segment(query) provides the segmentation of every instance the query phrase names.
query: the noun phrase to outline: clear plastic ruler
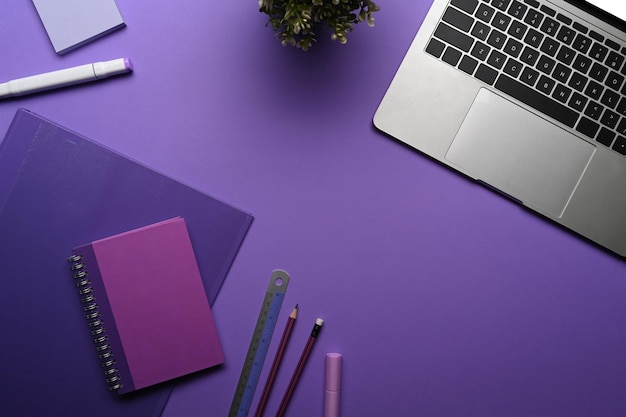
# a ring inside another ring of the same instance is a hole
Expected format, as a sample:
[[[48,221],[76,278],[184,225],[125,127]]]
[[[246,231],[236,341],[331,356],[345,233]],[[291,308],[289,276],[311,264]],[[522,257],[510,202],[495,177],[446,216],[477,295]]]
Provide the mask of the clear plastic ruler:
[[[231,406],[228,417],[247,417],[261,372],[286,291],[290,278],[289,274],[282,270],[274,270],[272,273],[247,353]]]

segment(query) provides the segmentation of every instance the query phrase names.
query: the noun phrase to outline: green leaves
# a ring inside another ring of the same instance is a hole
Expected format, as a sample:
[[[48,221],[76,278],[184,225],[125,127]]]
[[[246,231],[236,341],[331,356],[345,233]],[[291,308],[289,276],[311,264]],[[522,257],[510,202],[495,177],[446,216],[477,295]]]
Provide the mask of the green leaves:
[[[367,21],[369,26],[374,26],[374,20],[373,13],[381,9],[371,0],[259,0],[259,11],[269,16],[268,22],[276,33],[276,37],[280,40],[283,45],[290,45],[306,51],[315,41],[314,26],[325,25],[332,30],[331,39],[337,40],[344,45],[347,41],[347,33],[352,32],[355,24]]]

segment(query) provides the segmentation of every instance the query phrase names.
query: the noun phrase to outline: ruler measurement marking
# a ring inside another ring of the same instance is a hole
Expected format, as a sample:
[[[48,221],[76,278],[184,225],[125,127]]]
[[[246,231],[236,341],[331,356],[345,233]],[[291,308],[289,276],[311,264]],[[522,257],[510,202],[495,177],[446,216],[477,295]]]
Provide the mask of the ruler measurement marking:
[[[233,417],[247,417],[254,396],[254,392],[259,379],[263,365],[282,304],[290,277],[285,271],[275,270],[272,274],[261,308],[242,370],[228,416]]]

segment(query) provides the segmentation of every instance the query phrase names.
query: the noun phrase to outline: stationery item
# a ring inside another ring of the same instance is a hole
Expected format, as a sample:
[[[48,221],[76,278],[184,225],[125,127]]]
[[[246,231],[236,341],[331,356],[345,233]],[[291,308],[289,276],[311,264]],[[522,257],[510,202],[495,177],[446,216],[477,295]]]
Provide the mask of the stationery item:
[[[124,21],[114,0],[32,0],[42,22],[55,50],[59,54],[64,54],[125,26]]]
[[[109,388],[123,394],[224,363],[224,357],[184,219],[179,217],[99,240],[74,248],[70,259],[74,278]]]
[[[124,395],[109,392],[83,316],[76,311],[80,307],[75,285],[68,276],[67,255],[73,246],[178,216],[185,218],[209,304],[213,303],[252,221],[252,216],[24,109],[19,109],[0,146],[0,253],[4,254],[0,263],[0,330],[5,342],[0,345],[0,357],[11,359],[0,362],[0,374],[13,376],[0,383],[3,395],[2,414],[9,416],[39,416],[62,410],[65,417],[81,416],[100,417],[121,416],[144,417],[159,416],[173,384],[161,384]]]
[[[266,292],[247,353],[229,412],[228,417],[247,417],[268,349],[290,278],[289,274],[282,270],[274,270],[270,278]]]
[[[0,83],[0,99],[15,96],[19,96],[72,85],[98,80],[129,72],[133,70],[130,60],[126,58],[121,58],[113,60],[88,64],[27,77],[12,80],[4,83]]]
[[[283,356],[290,338],[295,321],[297,317],[298,306],[297,304],[290,314],[282,336],[264,388],[257,409],[255,413],[255,417],[262,417],[267,401],[271,392],[276,375],[280,367]]]
[[[287,407],[293,393],[312,350],[314,344],[323,324],[323,319],[317,318],[314,327],[302,353],[298,363],[277,412],[275,417],[280,417],[284,416]]]
[[[340,398],[342,355],[341,353],[326,353],[325,396],[325,400],[324,417],[340,417]]]

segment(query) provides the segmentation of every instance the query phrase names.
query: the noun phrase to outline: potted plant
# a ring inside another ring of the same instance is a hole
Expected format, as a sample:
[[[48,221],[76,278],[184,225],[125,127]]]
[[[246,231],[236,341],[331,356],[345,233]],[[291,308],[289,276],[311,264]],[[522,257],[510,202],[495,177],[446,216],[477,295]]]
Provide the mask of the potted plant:
[[[315,30],[325,26],[331,30],[331,39],[337,40],[344,45],[347,41],[347,33],[353,31],[354,25],[360,22],[367,22],[370,27],[374,25],[373,13],[380,9],[372,0],[259,0],[259,11],[269,16],[267,25],[271,25],[282,44],[294,46],[305,51],[309,49],[316,40]]]

